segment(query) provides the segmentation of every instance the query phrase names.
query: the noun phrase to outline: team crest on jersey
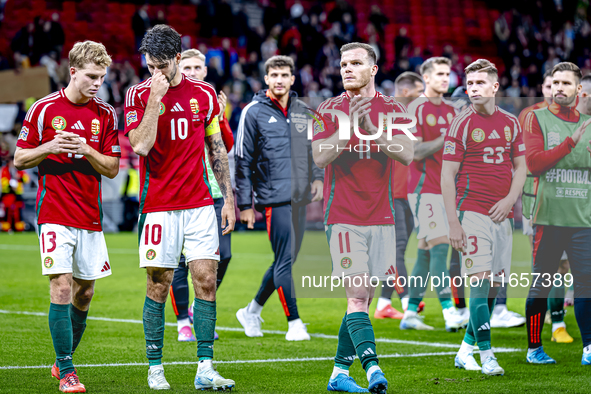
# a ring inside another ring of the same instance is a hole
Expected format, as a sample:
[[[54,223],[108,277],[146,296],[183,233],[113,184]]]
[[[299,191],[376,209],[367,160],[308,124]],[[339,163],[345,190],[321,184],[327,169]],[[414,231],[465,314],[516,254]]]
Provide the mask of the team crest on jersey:
[[[428,114],[426,118],[426,121],[429,126],[433,126],[437,123],[436,118],[433,114]]]
[[[100,131],[100,121],[97,119],[93,119],[91,123],[91,131],[93,135],[98,135]]]
[[[445,144],[444,150],[444,154],[448,154],[455,155],[456,144],[452,141],[446,141]]]
[[[191,98],[190,103],[190,107],[192,112],[196,115],[198,114],[199,110],[199,106],[198,102],[195,98]]]
[[[25,141],[27,140],[28,136],[29,130],[27,126],[23,126],[19,135],[18,139]]]
[[[453,119],[453,114],[451,113],[447,113],[447,117],[448,123],[452,124],[451,123]]]
[[[146,259],[149,260],[154,260],[156,256],[156,252],[152,249],[149,249],[146,253]]]
[[[465,264],[466,268],[470,269],[471,268],[473,267],[473,260],[469,258],[465,260]]]
[[[51,123],[53,128],[56,130],[62,131],[63,130],[66,128],[67,124],[66,120],[62,117],[61,116],[58,116],[54,117]]]
[[[159,115],[165,114],[164,113],[166,108],[165,107],[163,103],[161,101],[159,108]]]
[[[429,225],[430,229],[434,229],[436,226],[437,225],[436,222],[432,221]]]
[[[485,134],[483,130],[479,128],[475,129],[474,129],[471,134],[472,139],[477,143],[483,142],[485,138]]]
[[[130,111],[126,116],[126,122],[127,126],[137,121],[137,113],[134,109],[134,111]]]
[[[49,256],[45,258],[43,263],[45,267],[49,269],[50,268],[54,265],[54,260],[50,257]]]
[[[512,137],[511,130],[509,126],[505,126],[504,131],[506,141],[510,142]]]
[[[346,257],[344,257],[343,259],[342,257],[341,264],[342,268],[346,269],[350,268],[352,264],[352,260],[350,258]]]

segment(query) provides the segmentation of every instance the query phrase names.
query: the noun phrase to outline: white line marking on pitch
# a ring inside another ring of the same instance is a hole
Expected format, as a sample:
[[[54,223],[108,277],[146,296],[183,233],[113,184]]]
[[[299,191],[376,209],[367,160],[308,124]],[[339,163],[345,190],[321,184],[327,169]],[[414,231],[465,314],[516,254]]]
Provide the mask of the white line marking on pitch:
[[[443,348],[449,348],[458,349],[460,345],[448,343],[426,342],[385,338],[376,338],[375,341],[381,343],[389,343],[424,346]],[[141,320],[108,318],[102,317],[88,316],[88,320],[125,323],[144,324]],[[14,311],[0,310],[0,314],[14,314],[46,317],[48,313],[40,312]],[[311,337],[326,339],[338,339],[338,336],[319,333],[310,333]],[[220,327],[216,326],[216,330],[222,331],[243,332],[243,328],[229,327]],[[263,333],[268,334],[285,335],[286,331],[272,330],[262,330]],[[494,347],[494,351],[519,351],[522,349],[508,348],[500,348]],[[168,326],[172,326],[177,327],[177,323],[164,323]]]
[[[214,364],[249,364],[266,363],[289,362],[331,361],[334,361],[334,356],[329,357],[294,358],[256,359],[258,360],[214,360]],[[411,358],[435,356],[442,356],[455,355],[457,352],[430,352],[426,353],[404,354],[391,354],[379,355],[379,358]],[[96,364],[77,364],[75,368],[94,367],[109,367],[132,366],[147,366],[150,364],[146,362],[142,363],[118,363]],[[35,369],[49,369],[52,365],[39,365],[35,366],[0,366],[0,370]],[[199,361],[176,361],[174,362],[163,362],[163,365],[196,365]],[[500,350],[496,349],[496,353],[520,351],[520,349],[510,349]]]

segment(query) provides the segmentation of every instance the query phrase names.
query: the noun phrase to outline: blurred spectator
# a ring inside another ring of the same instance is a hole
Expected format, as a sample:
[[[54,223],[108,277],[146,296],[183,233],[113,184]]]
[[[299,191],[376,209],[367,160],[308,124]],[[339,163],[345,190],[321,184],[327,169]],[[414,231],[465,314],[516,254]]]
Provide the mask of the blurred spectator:
[[[145,4],[138,9],[134,14],[132,18],[132,28],[135,38],[136,49],[139,49],[142,39],[145,33],[151,26],[151,22],[148,13],[149,6]]]

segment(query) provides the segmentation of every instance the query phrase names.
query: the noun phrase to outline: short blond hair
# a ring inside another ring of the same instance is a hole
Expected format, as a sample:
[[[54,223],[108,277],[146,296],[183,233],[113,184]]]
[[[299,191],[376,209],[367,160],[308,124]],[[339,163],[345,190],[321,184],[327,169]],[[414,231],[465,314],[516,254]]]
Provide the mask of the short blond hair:
[[[452,63],[450,59],[445,57],[432,57],[423,62],[423,63],[420,67],[420,74],[423,75],[433,70],[435,65],[442,65],[440,64],[446,65],[451,68]]]
[[[468,65],[464,70],[466,75],[475,72],[485,72],[489,75],[492,76],[494,81],[498,81],[498,70],[493,63],[485,59],[479,59]]]
[[[112,64],[112,60],[103,44],[89,40],[82,42],[77,42],[69,52],[69,66],[82,69],[86,64],[91,63],[99,66],[108,67]]]
[[[191,58],[195,57],[205,62],[206,58],[204,54],[200,51],[196,49],[187,49],[181,53],[181,61]]]

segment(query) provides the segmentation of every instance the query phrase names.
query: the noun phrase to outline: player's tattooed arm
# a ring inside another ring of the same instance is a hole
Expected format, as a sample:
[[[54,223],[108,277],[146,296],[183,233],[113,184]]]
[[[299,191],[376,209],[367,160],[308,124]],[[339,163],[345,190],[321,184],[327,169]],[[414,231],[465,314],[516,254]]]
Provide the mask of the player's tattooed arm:
[[[160,104],[170,85],[165,77],[158,68],[153,73],[151,84],[151,89],[150,94],[142,120],[138,127],[130,131],[128,135],[131,146],[135,153],[141,156],[147,156],[152,148],[156,140],[158,120],[160,108]]]
[[[205,140],[207,145],[210,164],[215,177],[218,183],[224,199],[224,206],[222,209],[222,221],[223,235],[227,234],[233,231],[235,222],[234,199],[231,182],[230,174],[227,151],[223,142],[220,131],[207,136],[206,135]]]

